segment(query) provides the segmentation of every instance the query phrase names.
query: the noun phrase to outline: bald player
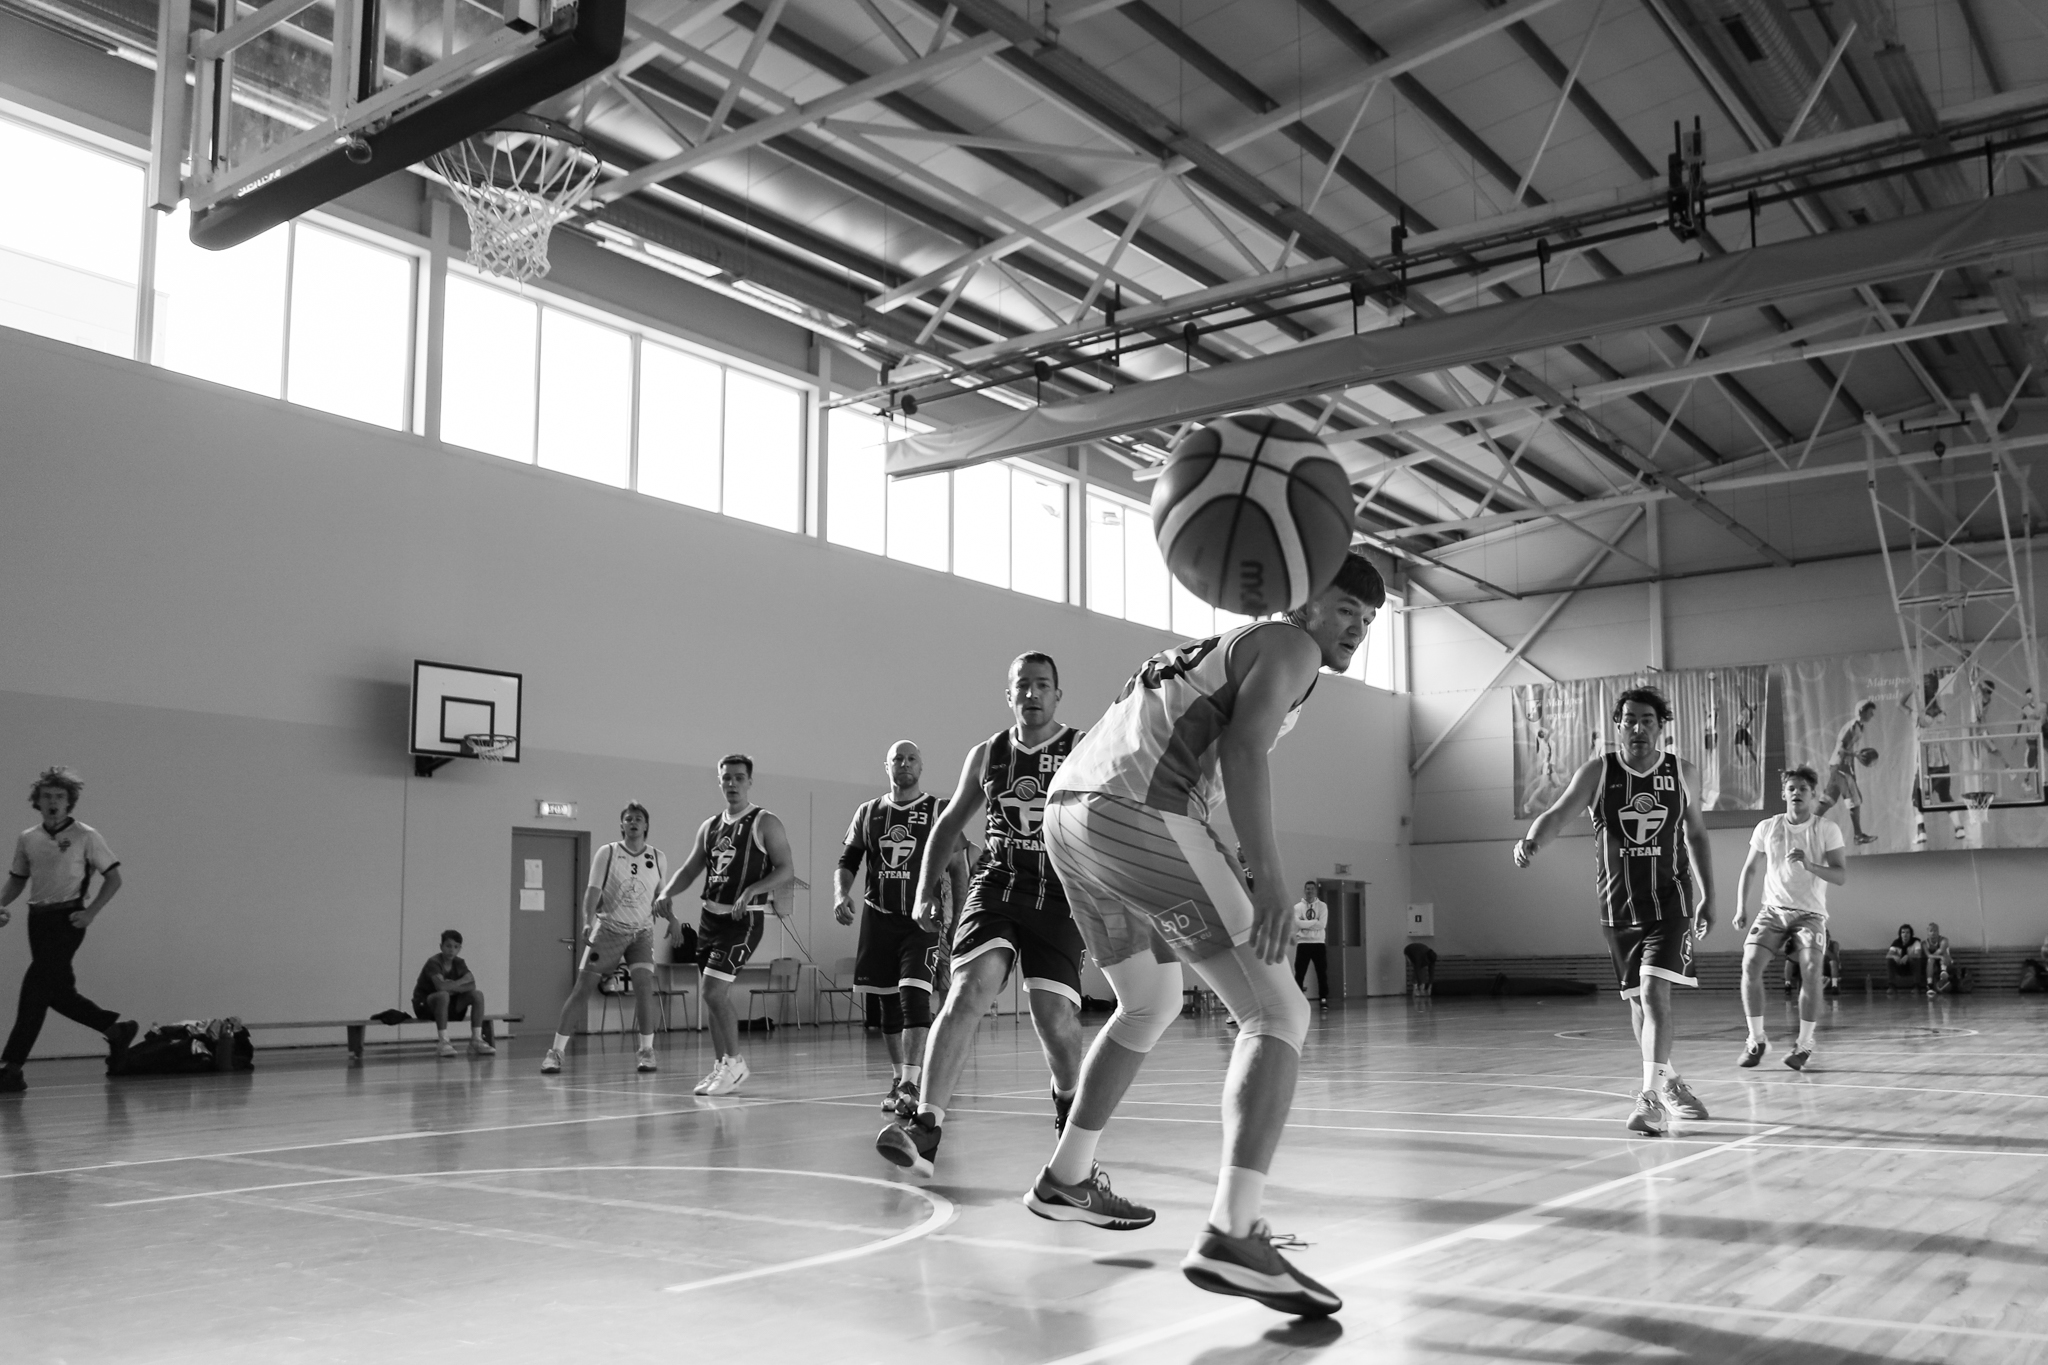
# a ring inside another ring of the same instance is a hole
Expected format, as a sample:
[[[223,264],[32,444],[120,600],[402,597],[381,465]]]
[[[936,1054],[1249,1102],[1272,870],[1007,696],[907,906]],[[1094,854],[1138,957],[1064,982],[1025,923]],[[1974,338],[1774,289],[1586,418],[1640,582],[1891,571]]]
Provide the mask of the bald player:
[[[946,958],[940,932],[911,918],[918,880],[934,826],[948,802],[921,790],[922,760],[917,745],[905,739],[890,746],[884,757],[890,792],[861,804],[849,825],[835,873],[835,919],[843,926],[855,922],[854,882],[865,863],[867,875],[855,969],[855,992],[880,997],[883,1033],[892,1069],[892,1084],[880,1107],[894,1114],[900,1102],[917,1103],[936,975]],[[964,900],[964,856],[956,854],[946,862],[945,875],[953,906]]]

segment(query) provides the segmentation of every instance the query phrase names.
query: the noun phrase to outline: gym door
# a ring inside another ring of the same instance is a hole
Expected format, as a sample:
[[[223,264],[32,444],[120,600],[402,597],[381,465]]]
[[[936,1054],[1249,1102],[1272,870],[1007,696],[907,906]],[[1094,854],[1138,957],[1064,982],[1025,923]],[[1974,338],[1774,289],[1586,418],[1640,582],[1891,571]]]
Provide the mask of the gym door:
[[[1330,910],[1327,934],[1327,952],[1334,984],[1329,993],[1337,998],[1366,995],[1365,912],[1367,882],[1347,879],[1322,879],[1319,884],[1320,895]]]
[[[513,830],[510,877],[510,911],[509,1012],[524,1015],[526,1031],[548,1034],[574,979],[578,898],[581,894],[588,837],[587,833],[517,829]]]

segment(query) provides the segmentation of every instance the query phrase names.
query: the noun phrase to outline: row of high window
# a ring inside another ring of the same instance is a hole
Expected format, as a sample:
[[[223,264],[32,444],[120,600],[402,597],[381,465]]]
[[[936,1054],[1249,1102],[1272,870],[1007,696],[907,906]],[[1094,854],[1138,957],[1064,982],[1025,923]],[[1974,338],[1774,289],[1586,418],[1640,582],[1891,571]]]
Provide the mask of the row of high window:
[[[300,219],[222,253],[191,246],[184,211],[155,218],[147,209],[139,162],[0,116],[0,163],[15,168],[0,196],[0,323],[398,431],[426,432],[427,352],[438,356],[438,436],[444,442],[788,531],[805,530],[805,476],[814,391],[707,355],[653,331],[450,267],[439,336],[423,325],[426,267],[422,254],[335,223]],[[1079,600],[1097,611],[1188,635],[1203,635],[1240,621],[1196,599],[1164,569],[1145,506],[1030,463],[998,463],[895,481],[884,477],[884,419],[844,406],[822,414],[829,453],[820,503],[830,541],[1049,600]],[[1404,673],[1390,611],[1375,628],[1352,673],[1393,691]],[[26,187],[64,184],[68,211],[56,214]],[[1069,551],[1083,537],[1085,571],[1075,583]]]

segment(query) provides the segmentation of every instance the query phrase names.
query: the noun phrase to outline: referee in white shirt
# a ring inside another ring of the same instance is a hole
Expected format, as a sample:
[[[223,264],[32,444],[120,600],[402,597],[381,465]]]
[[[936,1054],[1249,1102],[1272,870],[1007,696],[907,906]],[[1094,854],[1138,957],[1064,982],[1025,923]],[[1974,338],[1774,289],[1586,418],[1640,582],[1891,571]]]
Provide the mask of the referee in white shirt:
[[[28,933],[32,960],[22,982],[16,1022],[0,1055],[0,1093],[18,1093],[27,1089],[22,1070],[50,1009],[103,1035],[117,1056],[134,1037],[139,1025],[95,1004],[78,992],[72,963],[90,925],[123,884],[116,860],[100,832],[76,820],[72,815],[82,790],[82,779],[67,767],[55,766],[39,774],[31,790],[31,802],[43,819],[19,835],[8,875],[0,893],[0,928],[12,919],[6,909],[26,887],[29,891]]]

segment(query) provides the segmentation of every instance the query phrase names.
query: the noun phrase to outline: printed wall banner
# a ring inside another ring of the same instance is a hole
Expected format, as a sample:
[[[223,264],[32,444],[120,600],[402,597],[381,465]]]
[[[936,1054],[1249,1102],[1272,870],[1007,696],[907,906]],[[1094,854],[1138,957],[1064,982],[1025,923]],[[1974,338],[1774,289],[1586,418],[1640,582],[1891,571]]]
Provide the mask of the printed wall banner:
[[[1971,848],[2048,846],[2048,805],[2042,804],[2042,710],[2030,694],[2015,695],[1981,669],[1972,680],[1947,663],[1916,677],[1904,651],[1811,658],[1777,666],[1783,689],[1786,763],[1814,767],[1833,803],[1826,816],[1839,822],[1851,853],[1889,853]]]
[[[1582,763],[1614,747],[1611,716],[1618,695],[1636,685],[1655,686],[1671,704],[1674,719],[1665,732],[1665,746],[1693,764],[1701,778],[1700,808],[1712,810],[1762,810],[1768,797],[1763,762],[1768,666],[1741,666],[1639,673],[1512,688],[1515,816],[1530,819],[1554,803]]]

